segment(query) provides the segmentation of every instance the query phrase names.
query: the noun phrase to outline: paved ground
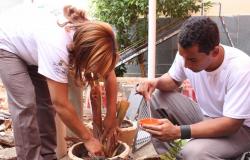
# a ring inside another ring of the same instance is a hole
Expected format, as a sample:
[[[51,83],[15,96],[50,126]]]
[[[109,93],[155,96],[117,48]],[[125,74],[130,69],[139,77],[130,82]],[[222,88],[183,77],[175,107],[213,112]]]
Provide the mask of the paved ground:
[[[144,158],[150,156],[155,155],[157,154],[152,144],[153,143],[148,143],[148,144],[144,146],[134,153],[131,154],[131,157],[134,159],[142,159],[144,156]]]

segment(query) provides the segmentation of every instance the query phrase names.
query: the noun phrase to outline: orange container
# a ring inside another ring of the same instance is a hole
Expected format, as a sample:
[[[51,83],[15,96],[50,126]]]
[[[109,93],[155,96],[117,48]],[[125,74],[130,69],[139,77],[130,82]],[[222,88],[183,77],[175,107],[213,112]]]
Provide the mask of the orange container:
[[[141,119],[139,122],[140,125],[158,125],[159,124],[159,120],[154,118],[143,118],[145,119]]]

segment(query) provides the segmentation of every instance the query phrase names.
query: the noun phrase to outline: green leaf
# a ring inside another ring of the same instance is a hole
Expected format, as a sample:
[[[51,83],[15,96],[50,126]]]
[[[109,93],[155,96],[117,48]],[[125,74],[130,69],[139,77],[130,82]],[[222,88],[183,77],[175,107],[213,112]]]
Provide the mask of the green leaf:
[[[104,21],[110,24],[115,27],[118,42],[120,50],[130,46],[138,41],[144,40],[147,36],[147,26],[148,26],[147,22],[148,6],[148,0],[92,0],[92,11],[94,16],[99,20]],[[185,17],[189,16],[191,12],[197,12],[201,8],[200,4],[201,0],[157,0],[157,16],[162,15],[168,17],[178,18]],[[204,4],[204,8],[207,9],[211,3],[207,0]],[[147,20],[142,20],[145,18]]]

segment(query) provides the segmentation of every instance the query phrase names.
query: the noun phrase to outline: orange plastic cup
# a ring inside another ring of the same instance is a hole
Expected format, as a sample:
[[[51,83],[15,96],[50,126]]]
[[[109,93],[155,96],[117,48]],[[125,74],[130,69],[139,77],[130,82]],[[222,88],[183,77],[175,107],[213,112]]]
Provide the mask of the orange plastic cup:
[[[159,124],[159,120],[154,118],[146,118],[139,120],[139,124],[142,125],[158,125]]]

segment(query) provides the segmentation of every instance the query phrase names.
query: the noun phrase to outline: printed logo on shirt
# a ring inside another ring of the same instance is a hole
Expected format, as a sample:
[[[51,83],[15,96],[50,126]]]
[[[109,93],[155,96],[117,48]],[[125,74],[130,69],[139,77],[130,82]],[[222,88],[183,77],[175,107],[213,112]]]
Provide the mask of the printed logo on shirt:
[[[66,76],[68,75],[68,66],[66,62],[62,60],[61,60],[57,63],[52,64],[54,65],[55,72],[61,75]]]

